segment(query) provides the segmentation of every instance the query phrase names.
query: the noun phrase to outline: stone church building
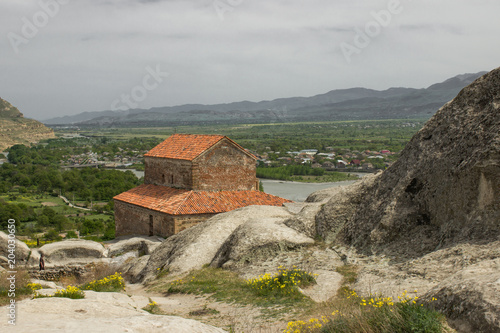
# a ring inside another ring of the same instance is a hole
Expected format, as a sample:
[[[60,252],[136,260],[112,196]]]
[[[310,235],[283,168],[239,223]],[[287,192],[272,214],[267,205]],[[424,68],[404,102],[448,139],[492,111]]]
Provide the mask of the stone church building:
[[[266,205],[281,206],[289,200],[258,191],[260,183],[256,177],[256,158],[229,138],[219,135],[204,135],[174,134],[144,155],[145,169],[144,184],[114,197],[116,236],[135,234],[170,236],[199,223],[217,214],[252,205]]]

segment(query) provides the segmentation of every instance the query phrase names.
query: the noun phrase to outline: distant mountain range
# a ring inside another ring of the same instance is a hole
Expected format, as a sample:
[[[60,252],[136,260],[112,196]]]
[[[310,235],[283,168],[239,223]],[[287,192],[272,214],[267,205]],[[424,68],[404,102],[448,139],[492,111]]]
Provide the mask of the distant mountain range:
[[[43,124],[35,120],[24,118],[23,114],[18,109],[8,102],[0,98],[0,152],[16,144],[24,144],[28,145],[31,143],[37,142],[43,139],[51,138],[55,138],[54,131]]]
[[[148,109],[133,109],[125,111],[109,111],[86,112],[71,116],[66,116],[45,120],[44,124],[55,125],[98,126],[109,127],[156,126],[175,126],[189,124],[232,123],[257,123],[280,122],[314,121],[357,120],[389,119],[429,118],[442,106],[456,96],[459,91],[487,72],[480,72],[473,74],[462,74],[424,89],[402,88],[392,88],[381,91],[363,88],[356,88],[337,90],[333,90],[327,93],[309,97],[300,97],[282,98],[269,101],[254,102],[246,101],[213,105],[191,104],[169,107],[159,107]]]

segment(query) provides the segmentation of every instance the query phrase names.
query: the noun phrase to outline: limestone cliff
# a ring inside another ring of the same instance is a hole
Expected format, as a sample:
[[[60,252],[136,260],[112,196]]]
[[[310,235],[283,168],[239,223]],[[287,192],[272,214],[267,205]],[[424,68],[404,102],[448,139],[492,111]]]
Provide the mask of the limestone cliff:
[[[483,244],[500,238],[500,67],[478,79],[459,93],[455,99],[444,105],[412,139],[406,146],[397,162],[368,185],[358,190],[363,197],[352,210],[347,220],[339,230],[335,230],[338,239],[367,253],[374,252],[414,257],[448,246],[461,243]],[[337,203],[330,201],[318,216],[319,222],[334,225],[335,216],[327,213]],[[325,237],[329,230],[323,226],[322,232]]]
[[[55,137],[53,130],[47,127],[41,123],[35,120],[24,118],[23,114],[15,107],[8,102],[0,98],[0,151],[4,150],[7,148],[16,144],[27,144],[34,143],[44,139]]]

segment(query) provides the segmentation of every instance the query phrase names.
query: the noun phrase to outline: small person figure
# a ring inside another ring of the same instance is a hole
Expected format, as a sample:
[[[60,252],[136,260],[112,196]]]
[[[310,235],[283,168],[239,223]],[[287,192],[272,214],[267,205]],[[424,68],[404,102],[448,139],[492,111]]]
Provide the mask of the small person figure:
[[[40,271],[45,269],[44,256],[42,252],[40,255],[40,260],[39,265]]]

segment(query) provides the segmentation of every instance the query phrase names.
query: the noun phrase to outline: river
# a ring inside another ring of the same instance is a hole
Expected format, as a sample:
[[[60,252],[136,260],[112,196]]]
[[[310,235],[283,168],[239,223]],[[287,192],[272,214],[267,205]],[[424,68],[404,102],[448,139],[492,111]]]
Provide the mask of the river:
[[[294,201],[298,201],[300,202],[305,201],[310,194],[316,191],[333,187],[346,186],[354,183],[356,181],[347,181],[328,183],[309,183],[295,182],[275,180],[261,179],[265,192],[274,195]],[[131,171],[139,178],[144,176],[144,171],[140,171],[127,169],[116,169],[122,171]],[[367,174],[357,174],[361,177]]]

